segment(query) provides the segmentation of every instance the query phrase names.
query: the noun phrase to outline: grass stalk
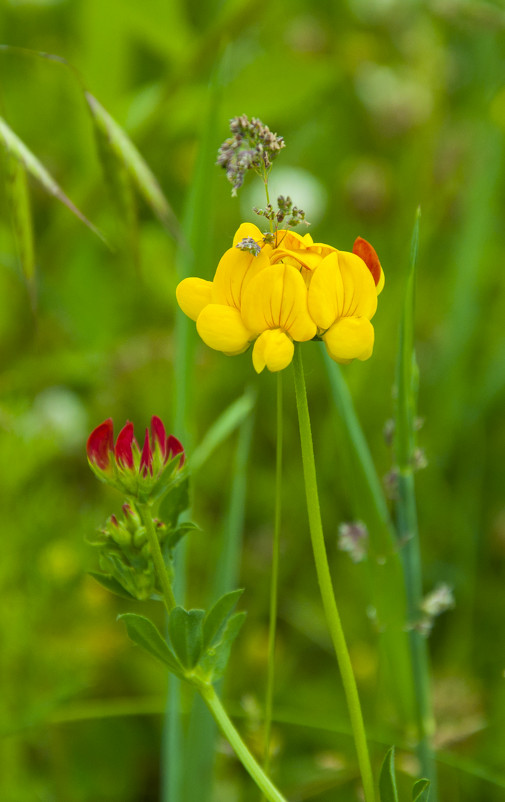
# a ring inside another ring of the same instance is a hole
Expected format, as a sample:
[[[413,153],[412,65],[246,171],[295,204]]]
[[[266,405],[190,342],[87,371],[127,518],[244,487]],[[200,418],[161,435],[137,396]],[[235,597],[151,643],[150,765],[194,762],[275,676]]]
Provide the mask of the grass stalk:
[[[255,394],[250,390],[244,397],[249,403],[249,411],[239,427],[238,438],[231,474],[232,480],[228,510],[222,533],[212,592],[212,599],[216,599],[237,587],[239,579],[239,570],[247,485],[247,473],[254,422]],[[184,802],[205,802],[211,797],[212,787],[212,776],[215,758],[216,724],[209,714],[201,697],[196,695],[190,716],[187,740],[191,747],[193,769],[185,776],[184,791]]]
[[[388,684],[387,693],[394,697],[400,722],[409,729],[414,726],[415,710],[411,658],[408,636],[405,630],[407,606],[403,569],[398,549],[397,534],[390,516],[381,481],[378,476],[347,385],[340,368],[328,355],[324,348],[324,359],[335,409],[338,427],[343,439],[344,455],[349,464],[345,473],[349,478],[347,487],[356,517],[365,522],[370,536],[368,567],[370,571],[371,589],[371,598],[376,614],[382,652],[387,669],[385,673],[394,680]]]
[[[397,400],[395,436],[396,470],[398,474],[396,512],[398,537],[401,544],[407,599],[407,609],[416,703],[416,714],[418,737],[417,751],[421,765],[422,774],[430,780],[430,802],[437,802],[438,798],[436,769],[432,740],[435,727],[432,707],[428,651],[426,639],[417,626],[422,598],[422,572],[414,477],[415,424],[418,375],[414,346],[415,282],[419,235],[420,210],[418,210],[412,238],[410,262],[401,327],[397,367]]]

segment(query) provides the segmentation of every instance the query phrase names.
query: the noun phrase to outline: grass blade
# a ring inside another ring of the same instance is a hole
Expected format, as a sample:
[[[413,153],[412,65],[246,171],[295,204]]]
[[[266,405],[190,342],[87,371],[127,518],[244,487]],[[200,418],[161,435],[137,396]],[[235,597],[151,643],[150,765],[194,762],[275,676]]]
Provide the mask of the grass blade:
[[[250,387],[245,393],[231,404],[217,419],[211,426],[201,442],[194,451],[191,457],[191,466],[193,471],[199,470],[202,466],[228,437],[228,436],[246,420],[254,408],[256,395]]]
[[[234,462],[231,472],[233,478],[228,509],[221,537],[219,556],[211,598],[215,599],[236,588],[239,581],[239,569],[244,521],[247,483],[247,471],[254,424],[254,404],[255,394],[251,391],[248,395],[252,400],[248,414],[243,417],[240,426]],[[212,776],[215,754],[214,747],[217,729],[213,719],[208,715],[201,697],[196,697],[191,714],[188,734],[189,754],[193,755],[193,771],[188,772],[184,799],[188,802],[207,802],[211,795],[212,787]]]
[[[398,474],[396,512],[398,537],[403,545],[402,552],[407,597],[408,619],[414,681],[416,693],[416,706],[418,738],[418,751],[422,772],[431,782],[432,802],[437,802],[436,769],[431,741],[434,729],[429,672],[427,641],[416,626],[419,617],[422,598],[422,574],[413,467],[415,440],[415,423],[418,381],[418,373],[414,344],[415,286],[419,236],[420,212],[418,208],[412,238],[410,261],[406,287],[403,317],[401,325],[397,366],[397,398],[395,440],[396,469]]]
[[[115,159],[123,165],[133,184],[167,230],[175,237],[181,239],[181,234],[178,222],[157,180],[143,157],[124,131],[99,102],[90,92],[85,90],[84,94],[91,114],[97,138],[100,144],[100,152]],[[108,165],[105,169],[110,172]]]
[[[377,615],[377,621],[381,635],[380,648],[388,670],[384,672],[386,677],[394,678],[390,685],[388,693],[396,697],[399,716],[403,723],[414,721],[414,699],[412,683],[408,638],[405,632],[406,608],[405,589],[401,563],[397,549],[397,536],[390,516],[380,480],[377,475],[369,449],[353,404],[353,400],[340,368],[324,350],[326,367],[336,413],[336,422],[343,439],[342,458],[347,461],[346,469],[341,474],[349,479],[347,488],[352,498],[354,515],[366,524],[370,537],[370,558],[368,562],[371,578],[372,596]]]
[[[196,252],[204,256],[211,253],[210,242],[212,227],[212,186],[216,173],[215,162],[217,118],[221,92],[220,72],[222,68],[219,60],[209,86],[207,109],[203,112],[200,144],[194,176],[188,194],[183,222],[184,238],[181,242],[177,257],[177,269],[179,281],[191,274]],[[202,772],[199,801],[203,802],[201,791],[211,785],[208,753],[203,745],[208,727],[208,712],[197,697],[192,717],[196,724],[196,734],[193,729],[182,749],[182,737],[180,688],[173,680],[170,685],[168,705],[164,731],[165,739],[164,755],[163,802],[178,802],[182,799],[192,802],[191,798],[182,794],[182,779],[199,775],[194,770],[195,760],[199,760]],[[189,433],[193,416],[194,353],[196,338],[194,327],[186,316],[180,312],[176,318],[175,340],[176,344],[174,372],[175,376],[174,428],[185,443],[191,444]],[[181,543],[176,555],[176,591],[178,600],[185,599],[186,543]]]
[[[6,152],[20,164],[28,173],[34,177],[49,194],[55,197],[62,203],[92,231],[103,241],[107,242],[104,236],[85,216],[66,195],[44,166],[0,116],[0,140]]]
[[[125,165],[110,145],[110,141],[102,127],[94,124],[95,138],[98,152],[104,175],[110,191],[110,196],[117,208],[122,226],[122,235],[127,245],[125,252],[130,255],[135,266],[139,269],[140,263],[139,233],[137,209],[133,185]]]
[[[11,213],[12,223],[18,251],[21,268],[28,287],[33,309],[35,305],[35,259],[33,229],[26,172],[22,164],[8,150],[4,153],[6,181],[6,193]]]

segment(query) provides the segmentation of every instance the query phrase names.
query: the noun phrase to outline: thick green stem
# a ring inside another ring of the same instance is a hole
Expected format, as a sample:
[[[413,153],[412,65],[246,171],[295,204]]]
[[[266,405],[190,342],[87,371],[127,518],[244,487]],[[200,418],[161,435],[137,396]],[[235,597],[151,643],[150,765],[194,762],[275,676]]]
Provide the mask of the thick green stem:
[[[375,802],[375,790],[362,713],[354,674],[334,594],[326,550],[319,504],[314,453],[303,366],[300,345],[295,345],[294,370],[295,384],[307,505],[311,538],[321,596],[328,626],[334,647],[342,679],[355,743],[366,802]]]
[[[267,685],[265,707],[265,715],[264,758],[263,765],[265,772],[269,772],[270,760],[270,751],[271,729],[275,676],[275,653],[278,595],[279,555],[279,550],[282,510],[282,501],[281,497],[282,485],[282,459],[283,425],[282,376],[282,372],[277,372],[277,394],[276,417],[277,430],[276,443],[276,473],[275,496],[274,531],[272,551],[272,560],[270,598]]]
[[[168,614],[176,605],[176,601],[172,589],[165,563],[158,538],[156,534],[152,517],[151,509],[148,505],[137,503],[137,508],[146,532],[156,573],[161,586],[165,606]]]
[[[203,698],[215,720],[232,747],[242,764],[263,794],[269,802],[286,802],[285,798],[277,789],[269,779],[248,749],[230,719],[212,685],[206,685],[198,688]]]

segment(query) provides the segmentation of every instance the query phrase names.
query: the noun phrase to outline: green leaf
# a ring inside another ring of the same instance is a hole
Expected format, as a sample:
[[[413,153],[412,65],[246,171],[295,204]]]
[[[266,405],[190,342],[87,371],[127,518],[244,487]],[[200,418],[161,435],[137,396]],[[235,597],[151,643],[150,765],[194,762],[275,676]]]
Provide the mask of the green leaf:
[[[130,600],[137,598],[129,593],[115,578],[108,574],[104,574],[99,572],[88,572],[90,576],[94,578],[98,583],[111,592],[120,597]]]
[[[167,540],[169,548],[173,549],[182,538],[187,534],[192,531],[201,529],[194,522],[188,521],[180,524],[172,531],[170,533]]]
[[[33,238],[33,229],[25,167],[11,154],[10,150],[6,150],[5,155],[6,177],[6,193],[10,208],[13,227],[22,271],[29,287],[33,302],[34,296],[35,258]]]
[[[251,413],[255,406],[256,396],[255,392],[249,390],[232,403],[217,419],[208,430],[200,444],[194,451],[190,459],[191,468],[195,471],[199,469],[210,458],[212,454],[227,438]]]
[[[135,146],[123,130],[91,93],[85,90],[84,95],[89,107],[96,132],[97,139],[101,142],[101,151],[105,149],[116,157],[125,167],[128,175],[136,188],[166,228],[177,238],[181,237],[179,224],[153,173]]]
[[[124,620],[129,637],[134,642],[166,665],[172,673],[179,677],[184,677],[184,672],[179,661],[172,652],[152,621],[146,617],[131,613],[128,613],[118,616],[118,620]]]
[[[220,597],[207,613],[203,625],[203,648],[208,649],[213,643],[218,641],[223,633],[228,619],[243,592],[243,589],[239,589],[227,593]]]
[[[421,779],[416,781],[413,787],[412,794],[412,802],[428,802],[430,793],[430,781],[426,779]]]
[[[190,669],[194,668],[198,661],[201,655],[203,642],[202,635],[202,625],[205,615],[205,611],[196,609],[187,611],[183,608],[177,605],[170,613],[168,624],[168,629],[172,645],[177,656],[184,667]]]
[[[394,745],[387,752],[382,765],[380,773],[379,782],[380,802],[398,802],[398,796],[396,782],[394,762]]]
[[[171,529],[176,529],[178,520],[181,514],[190,507],[189,488],[189,476],[187,475],[181,481],[171,487],[162,499],[159,509],[159,516]]]
[[[66,195],[43,165],[11,129],[0,116],[0,142],[6,151],[22,165],[24,169],[36,179],[47,192],[59,200],[92,231],[101,239],[106,242],[104,235],[83,214]]]
[[[226,668],[229,658],[231,647],[241,628],[247,615],[244,611],[233,614],[228,620],[222,633],[220,641],[207,651],[200,662],[200,664],[205,672],[210,675],[212,682],[222,676]]]

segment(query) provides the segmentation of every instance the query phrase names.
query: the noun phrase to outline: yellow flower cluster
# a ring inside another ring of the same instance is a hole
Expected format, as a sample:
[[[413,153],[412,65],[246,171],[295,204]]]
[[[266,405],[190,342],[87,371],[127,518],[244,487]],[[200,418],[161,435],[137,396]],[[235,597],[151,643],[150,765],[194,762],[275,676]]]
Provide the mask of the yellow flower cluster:
[[[384,275],[375,250],[365,240],[357,238],[352,254],[321,243],[314,243],[310,234],[303,236],[291,231],[278,230],[274,244],[265,243],[261,232],[254,224],[244,223],[237,229],[232,246],[222,257],[212,281],[194,277],[185,279],[178,285],[176,293],[179,306],[186,315],[196,321],[198,333],[207,345],[228,355],[241,354],[254,341],[252,356],[254,368],[259,373],[266,367],[271,371],[280,371],[290,364],[294,353],[294,342],[304,342],[318,336],[324,341],[330,357],[340,363],[368,359],[373,351],[374,331],[370,321],[376,311],[377,297],[384,284]],[[250,238],[262,248],[258,255],[237,248],[238,243]]]

